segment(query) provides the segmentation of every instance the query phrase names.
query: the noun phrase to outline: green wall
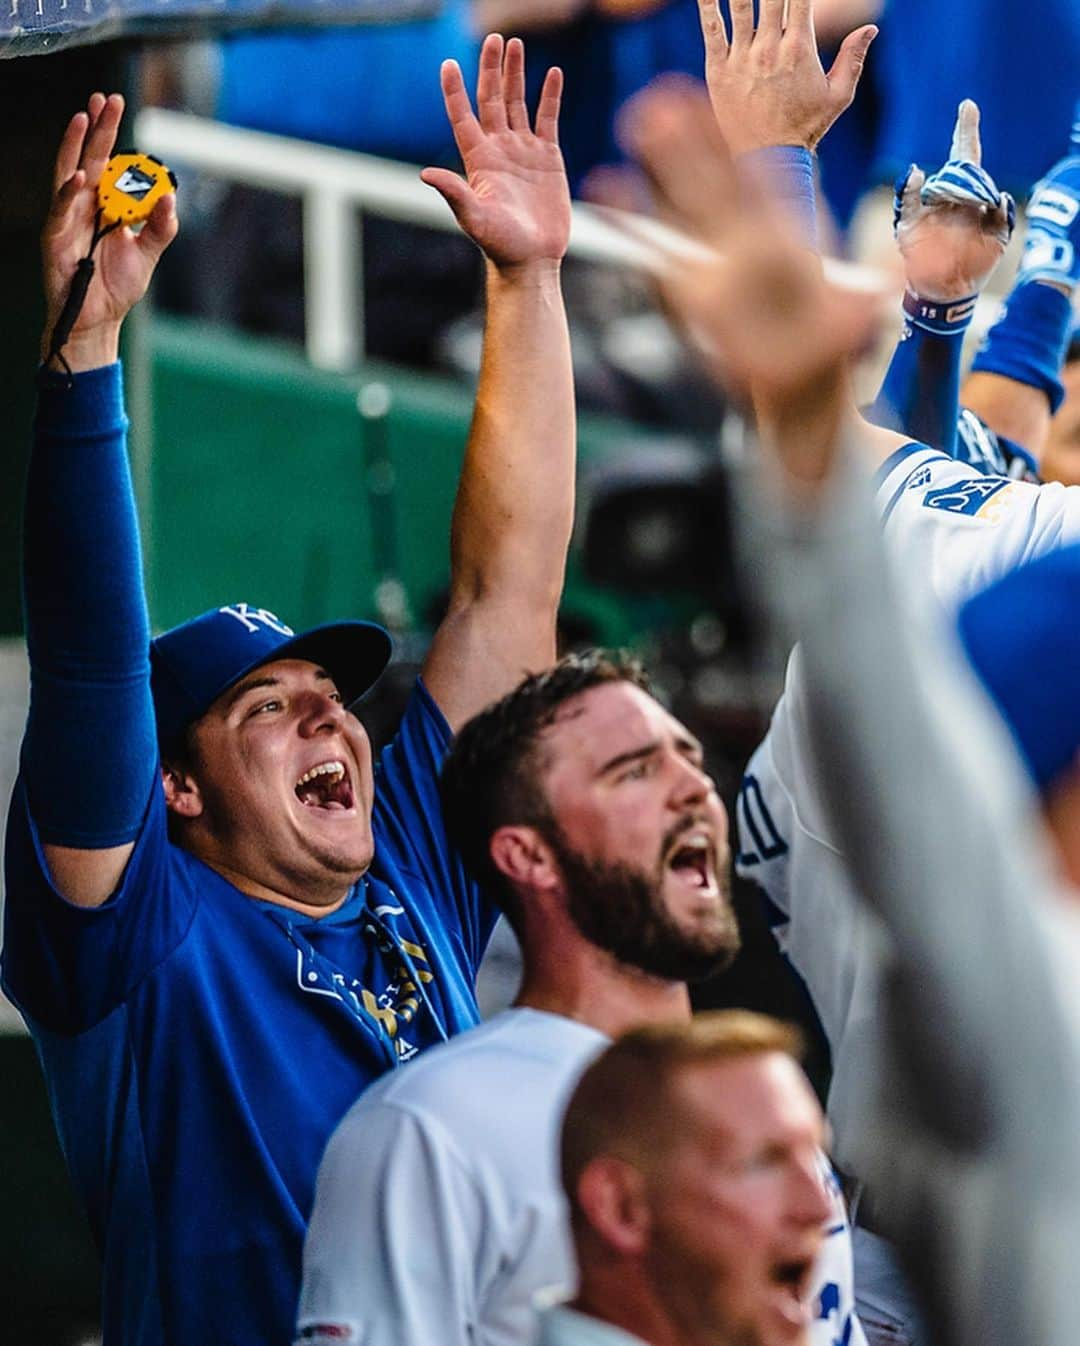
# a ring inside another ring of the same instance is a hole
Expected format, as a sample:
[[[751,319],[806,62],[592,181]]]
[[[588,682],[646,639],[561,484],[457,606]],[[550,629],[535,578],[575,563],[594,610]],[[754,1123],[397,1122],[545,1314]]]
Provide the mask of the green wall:
[[[385,579],[397,580],[388,597],[404,593],[408,614],[421,625],[447,584],[449,519],[471,412],[472,393],[454,381],[372,364],[355,374],[337,375],[313,370],[295,348],[158,316],[148,326],[152,435],[133,442],[153,622],[160,629],[219,603],[244,599],[270,608],[297,627],[346,615],[377,616],[395,625],[394,607],[385,603]],[[594,619],[605,642],[622,644],[634,633],[634,612],[583,582],[574,557],[564,606]],[[641,432],[617,422],[585,418],[579,432],[579,457],[586,467],[642,438]]]

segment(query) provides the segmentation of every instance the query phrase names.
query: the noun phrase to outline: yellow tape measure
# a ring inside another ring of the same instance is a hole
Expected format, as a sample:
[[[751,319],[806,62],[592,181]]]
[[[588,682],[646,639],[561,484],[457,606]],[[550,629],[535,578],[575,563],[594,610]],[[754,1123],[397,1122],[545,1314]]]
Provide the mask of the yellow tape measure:
[[[117,155],[109,160],[102,174],[97,191],[102,227],[120,224],[131,225],[144,222],[162,197],[176,190],[176,176],[159,160],[148,154],[132,153]]]

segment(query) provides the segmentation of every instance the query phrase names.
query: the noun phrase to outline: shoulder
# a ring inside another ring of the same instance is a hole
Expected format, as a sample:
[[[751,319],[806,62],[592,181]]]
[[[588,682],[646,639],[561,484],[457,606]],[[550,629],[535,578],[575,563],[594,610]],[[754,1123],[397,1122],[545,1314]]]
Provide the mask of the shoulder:
[[[508,1108],[518,1099],[532,1110],[538,1099],[558,1099],[560,1084],[574,1078],[606,1041],[602,1034],[562,1017],[514,1008],[421,1054],[416,1060],[373,1085],[354,1105],[345,1121],[362,1133],[375,1113],[408,1115],[424,1129],[435,1128],[474,1136],[488,1125],[504,1130]]]

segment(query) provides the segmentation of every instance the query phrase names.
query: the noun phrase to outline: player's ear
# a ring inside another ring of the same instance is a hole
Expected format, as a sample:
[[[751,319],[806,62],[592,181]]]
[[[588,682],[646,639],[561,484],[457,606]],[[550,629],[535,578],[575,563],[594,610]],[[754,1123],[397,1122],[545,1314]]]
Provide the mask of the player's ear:
[[[163,762],[161,768],[161,774],[167,809],[172,813],[182,818],[193,818],[202,814],[204,805],[200,789],[196,780],[183,765]]]
[[[647,1249],[652,1223],[652,1218],[644,1176],[633,1164],[610,1155],[599,1155],[586,1165],[578,1178],[576,1195],[578,1206],[589,1225],[600,1239],[623,1255],[633,1257],[641,1254]]]
[[[492,834],[489,843],[489,852],[495,868],[513,884],[537,891],[549,890],[557,884],[559,876],[551,848],[535,827],[525,825],[503,825]]]

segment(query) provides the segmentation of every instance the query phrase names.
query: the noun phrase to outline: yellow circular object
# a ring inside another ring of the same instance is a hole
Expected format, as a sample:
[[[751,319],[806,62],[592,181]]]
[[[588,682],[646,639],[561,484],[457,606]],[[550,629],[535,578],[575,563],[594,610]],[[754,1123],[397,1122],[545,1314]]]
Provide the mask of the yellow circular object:
[[[148,154],[133,153],[116,155],[109,160],[103,172],[97,188],[98,200],[103,225],[122,224],[130,225],[144,222],[162,197],[176,190],[176,176],[159,160]]]

